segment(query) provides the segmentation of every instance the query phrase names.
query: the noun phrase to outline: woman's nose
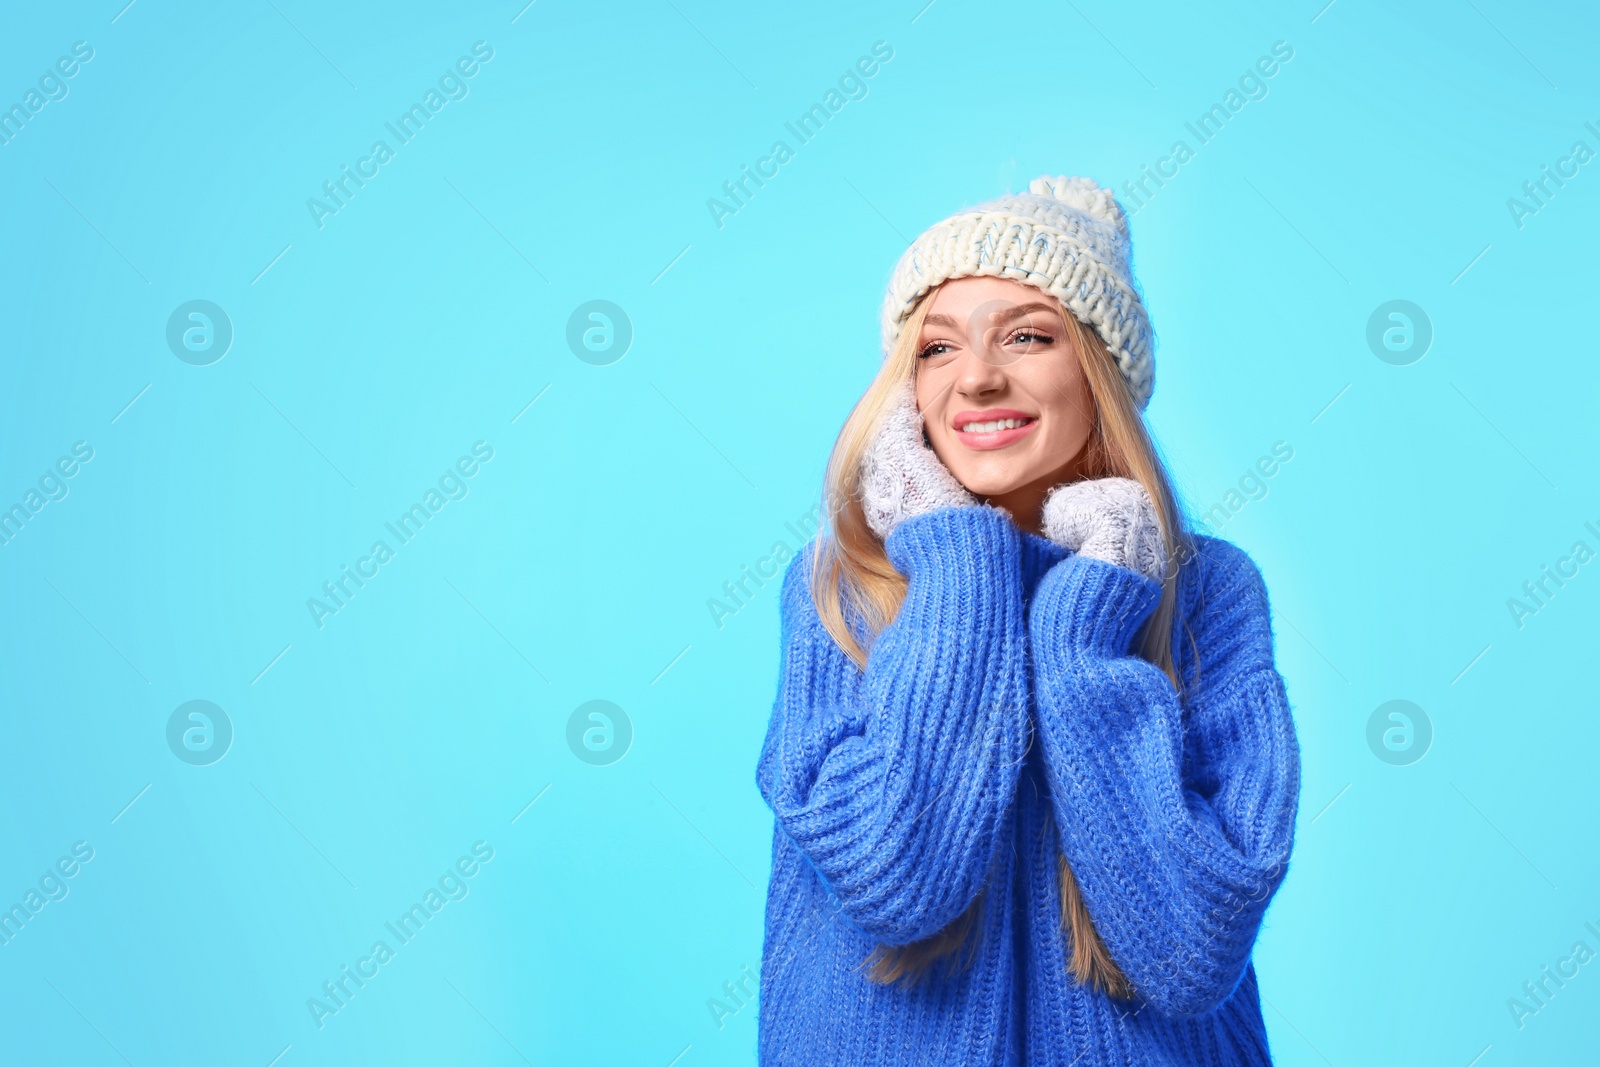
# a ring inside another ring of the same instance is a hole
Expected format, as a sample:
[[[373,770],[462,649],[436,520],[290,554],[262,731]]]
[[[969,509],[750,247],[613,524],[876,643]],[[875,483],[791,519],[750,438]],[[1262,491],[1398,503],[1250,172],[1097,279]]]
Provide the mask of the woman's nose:
[[[982,396],[1001,390],[1006,382],[1006,370],[995,361],[994,355],[984,346],[971,346],[960,357],[962,361],[956,379],[956,391],[969,396]]]

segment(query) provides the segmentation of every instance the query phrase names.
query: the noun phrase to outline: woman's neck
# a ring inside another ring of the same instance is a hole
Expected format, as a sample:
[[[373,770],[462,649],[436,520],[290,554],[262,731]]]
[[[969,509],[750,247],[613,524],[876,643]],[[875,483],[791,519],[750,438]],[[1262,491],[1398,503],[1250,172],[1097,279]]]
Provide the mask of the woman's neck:
[[[1085,472],[1081,454],[1062,468],[1043,478],[1000,494],[986,497],[985,502],[1003,508],[1010,514],[1015,525],[1025,532],[1043,536],[1043,506],[1051,491],[1056,487],[1083,479]]]
[[[1042,511],[1050,486],[1039,488],[1027,486],[999,495],[986,498],[986,503],[1006,510],[1018,528],[1028,533],[1043,535]]]

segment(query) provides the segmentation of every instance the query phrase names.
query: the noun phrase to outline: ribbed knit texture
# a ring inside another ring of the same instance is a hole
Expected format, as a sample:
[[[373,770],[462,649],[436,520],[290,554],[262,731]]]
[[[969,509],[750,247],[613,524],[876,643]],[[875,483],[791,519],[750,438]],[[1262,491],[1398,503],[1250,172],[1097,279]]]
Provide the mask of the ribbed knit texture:
[[[810,596],[810,547],[788,567],[782,593],[783,652],[777,699],[756,776],[776,819],[760,996],[760,1062],[770,1067],[1244,1065],[1270,1064],[1251,955],[1264,911],[1286,872],[1299,790],[1299,748],[1282,681],[1274,667],[1268,601],[1260,573],[1246,554],[1224,540],[1202,536],[1178,591],[1189,630],[1173,646],[1188,687],[1181,703],[1164,673],[1130,652],[1130,642],[1159,601],[1159,584],[1123,567],[1075,554],[1020,530],[993,507],[942,508],[900,523],[886,541],[889,559],[910,580],[902,610],[873,644],[863,673],[822,628]],[[860,967],[877,943],[902,944],[929,937],[960,915],[983,889],[972,967],[936,970],[913,988],[872,984]],[[1100,936],[1136,991],[1121,1002],[1077,984],[1068,971],[1069,935],[1062,925],[1057,856],[1065,853]]]

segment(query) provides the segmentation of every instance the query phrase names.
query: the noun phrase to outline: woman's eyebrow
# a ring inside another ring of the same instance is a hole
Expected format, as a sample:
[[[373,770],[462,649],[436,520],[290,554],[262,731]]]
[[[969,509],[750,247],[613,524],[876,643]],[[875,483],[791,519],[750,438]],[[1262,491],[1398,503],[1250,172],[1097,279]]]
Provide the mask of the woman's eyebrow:
[[[991,313],[991,321],[1009,321],[1034,312],[1044,312],[1049,313],[1056,310],[1052,305],[1040,302],[1031,302]],[[933,313],[926,316],[924,320],[925,325],[949,328],[957,328],[959,324],[952,316],[941,313]]]
[[[993,317],[1001,321],[1008,321],[1036,311],[1043,312],[1051,312],[1055,310],[1051,305],[1040,302],[1032,302],[1027,304],[1019,305],[1003,311],[996,312]]]

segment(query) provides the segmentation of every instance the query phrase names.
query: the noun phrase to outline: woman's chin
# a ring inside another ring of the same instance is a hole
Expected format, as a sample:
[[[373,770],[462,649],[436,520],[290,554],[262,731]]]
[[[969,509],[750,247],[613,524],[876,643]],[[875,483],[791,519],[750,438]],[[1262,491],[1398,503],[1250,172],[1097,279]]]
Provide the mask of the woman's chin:
[[[989,500],[999,497],[1005,497],[1028,484],[1028,478],[990,474],[958,478],[966,489],[976,497]]]

